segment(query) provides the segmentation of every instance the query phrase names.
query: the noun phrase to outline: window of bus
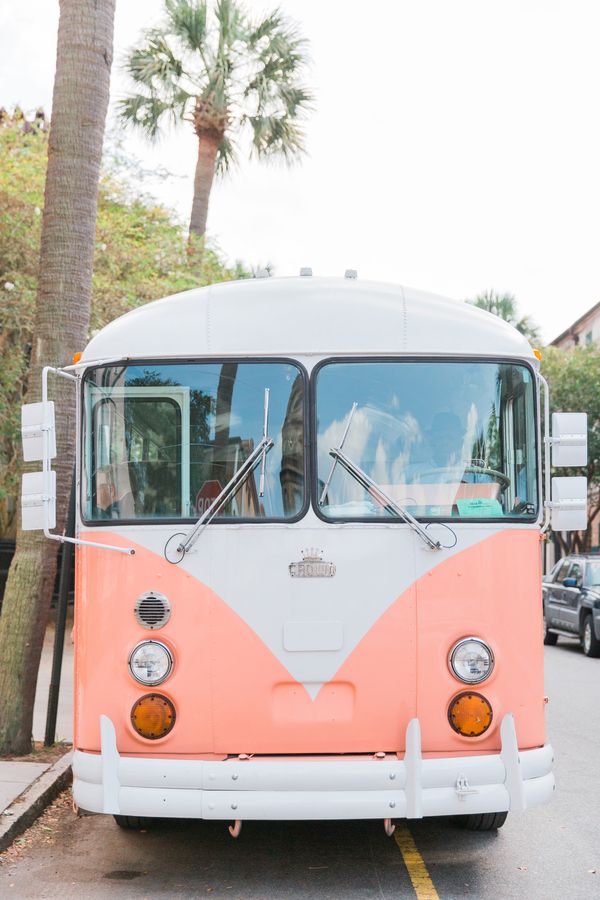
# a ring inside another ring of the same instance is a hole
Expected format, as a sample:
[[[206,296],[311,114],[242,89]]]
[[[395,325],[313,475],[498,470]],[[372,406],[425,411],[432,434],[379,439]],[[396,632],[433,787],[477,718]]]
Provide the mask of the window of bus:
[[[451,519],[536,518],[538,508],[535,400],[532,371],[526,366],[511,363],[452,361],[334,361],[325,363],[317,372],[316,387],[318,510],[323,516],[337,520],[383,518],[397,515],[389,505],[385,506],[373,483],[393,501],[419,519]],[[342,443],[347,466],[335,461],[330,452]]]
[[[283,362],[228,362],[220,363],[154,363],[98,367],[85,374],[84,461],[85,480],[84,517],[87,521],[155,519],[195,519],[205,511],[258,445],[263,435],[266,387],[268,390],[268,432],[273,444],[265,458],[264,492],[260,495],[260,461],[217,515],[225,519],[288,519],[299,514],[304,504],[304,376],[297,366]]]

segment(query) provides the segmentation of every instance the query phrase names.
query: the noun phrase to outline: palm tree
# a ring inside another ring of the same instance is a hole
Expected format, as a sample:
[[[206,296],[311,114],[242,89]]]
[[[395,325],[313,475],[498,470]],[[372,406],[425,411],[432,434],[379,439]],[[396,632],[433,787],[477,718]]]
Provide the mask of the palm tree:
[[[237,0],[217,0],[210,8],[207,0],[165,0],[166,20],[163,27],[145,30],[141,45],[130,52],[125,66],[137,91],[120,102],[120,114],[125,122],[142,129],[151,140],[157,138],[162,122],[190,122],[198,141],[198,154],[194,182],[194,193],[190,224],[190,236],[204,237],[211,189],[215,173],[226,173],[237,160],[240,143],[246,131],[251,141],[251,152],[259,158],[283,157],[288,163],[304,152],[303,118],[312,105],[312,96],[301,81],[306,69],[306,41],[278,8],[258,21],[251,21]]]
[[[499,294],[491,289],[480,294],[473,300],[466,301],[471,304],[494,314],[511,324],[533,344],[538,344],[541,339],[540,327],[527,315],[519,317],[518,305],[514,295],[507,293]]]
[[[115,0],[60,0],[56,71],[49,138],[33,348],[26,398],[27,403],[40,401],[42,366],[70,364],[74,352],[86,346],[90,311],[97,194],[112,61]],[[57,542],[48,540],[39,532],[18,531],[16,550],[9,572],[0,619],[0,755],[30,753],[35,686],[56,571]],[[70,385],[57,404],[57,528],[60,532],[65,522],[72,478],[75,449],[73,438],[75,411],[75,391]]]

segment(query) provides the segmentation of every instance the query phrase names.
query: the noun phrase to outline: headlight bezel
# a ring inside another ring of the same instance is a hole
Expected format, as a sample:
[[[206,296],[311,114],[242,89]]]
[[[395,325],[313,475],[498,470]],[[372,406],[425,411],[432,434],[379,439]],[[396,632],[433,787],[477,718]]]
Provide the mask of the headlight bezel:
[[[130,652],[128,659],[128,668],[131,675],[137,683],[146,687],[155,687],[164,683],[170,676],[174,667],[174,656],[172,651],[164,642],[150,639],[146,639],[137,643]],[[147,680],[138,676],[134,669],[133,662],[135,654],[143,647],[147,647],[150,645],[160,648],[166,654],[167,662],[167,671],[157,679]]]
[[[490,678],[495,668],[495,656],[491,647],[485,640],[478,636],[474,635],[470,635],[462,638],[455,642],[449,651],[447,660],[449,671],[456,680],[461,683],[469,686],[482,684]],[[482,676],[475,679],[467,679],[460,675],[455,668],[455,659],[458,652],[464,645],[472,642],[477,644],[489,655],[489,666]]]

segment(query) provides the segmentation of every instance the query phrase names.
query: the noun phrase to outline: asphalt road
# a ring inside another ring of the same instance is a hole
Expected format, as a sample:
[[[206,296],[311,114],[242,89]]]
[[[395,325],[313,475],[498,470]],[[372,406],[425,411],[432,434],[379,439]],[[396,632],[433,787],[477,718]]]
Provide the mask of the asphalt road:
[[[0,857],[0,897],[30,898],[144,898],[205,897],[257,900],[292,898],[421,898],[526,898],[532,900],[600,898],[600,660],[586,659],[576,644],[560,640],[557,647],[545,648],[549,735],[556,752],[557,791],[552,802],[543,808],[510,815],[505,826],[495,835],[464,832],[446,820],[413,821],[408,825],[424,864],[424,876],[416,892],[396,839],[386,837],[380,822],[318,823],[245,823],[239,840],[230,839],[224,823],[167,822],[145,832],[122,832],[109,817],[75,818],[65,797],[56,804],[16,847]],[[427,872],[435,890],[428,887]]]

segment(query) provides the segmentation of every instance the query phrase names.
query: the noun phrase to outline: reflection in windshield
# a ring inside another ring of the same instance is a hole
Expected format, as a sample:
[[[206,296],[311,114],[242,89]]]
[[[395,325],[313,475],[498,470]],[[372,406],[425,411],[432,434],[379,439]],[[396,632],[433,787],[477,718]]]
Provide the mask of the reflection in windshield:
[[[262,438],[265,387],[270,389],[269,430],[275,444],[265,460],[265,496],[259,496],[260,467],[245,479],[218,515],[222,518],[288,518],[299,513],[304,501],[304,378],[295,365],[280,363],[229,363],[142,365],[96,368],[86,376],[86,425],[85,448],[86,486],[86,519],[122,519],[199,518],[252,453]]]
[[[414,515],[429,518],[523,516],[535,515],[537,508],[535,464],[535,428],[533,385],[530,371],[524,366],[490,363],[410,362],[327,363],[319,372],[317,385],[318,451],[319,493],[323,492],[330,469],[328,455],[331,448],[338,445],[348,418],[348,409],[358,404],[345,443],[345,451],[385,492]],[[364,488],[344,472],[336,471],[326,491],[322,511],[335,519],[390,515]]]

